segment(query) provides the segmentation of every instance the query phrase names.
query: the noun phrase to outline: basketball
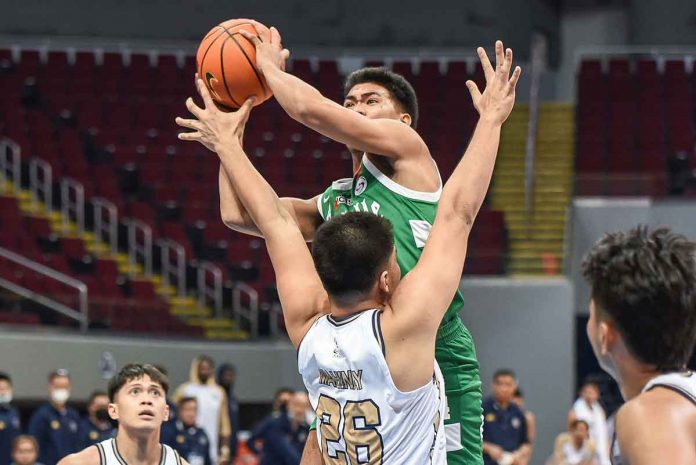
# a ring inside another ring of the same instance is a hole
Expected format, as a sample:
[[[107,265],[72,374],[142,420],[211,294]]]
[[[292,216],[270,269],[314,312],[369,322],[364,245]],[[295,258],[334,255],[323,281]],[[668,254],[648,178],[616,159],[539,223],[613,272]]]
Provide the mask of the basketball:
[[[248,97],[256,96],[255,106],[273,96],[263,77],[256,67],[256,52],[254,44],[238,32],[243,29],[255,35],[256,31],[249,19],[233,19],[224,22],[210,30],[202,40],[197,52],[197,69],[199,77],[203,79],[214,101],[224,109],[233,110],[239,108]],[[266,26],[260,26],[267,30]]]

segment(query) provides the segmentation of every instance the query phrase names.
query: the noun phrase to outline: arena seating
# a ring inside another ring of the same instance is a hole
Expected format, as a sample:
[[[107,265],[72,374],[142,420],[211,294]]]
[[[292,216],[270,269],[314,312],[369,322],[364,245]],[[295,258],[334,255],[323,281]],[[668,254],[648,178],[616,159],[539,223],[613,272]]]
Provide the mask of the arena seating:
[[[118,207],[120,218],[138,218],[152,227],[155,238],[171,238],[184,246],[188,260],[203,259],[219,264],[224,271],[226,280],[245,280],[265,298],[275,278],[261,240],[230,231],[221,222],[219,212],[217,157],[198,144],[179,142],[174,117],[188,114],[183,101],[194,94],[195,59],[189,56],[180,64],[174,55],[158,55],[155,63],[148,54],[104,53],[101,58],[89,51],[78,51],[72,60],[64,51],[50,51],[44,57],[35,50],[22,50],[18,57],[0,49],[0,135],[9,137],[21,145],[24,163],[34,155],[51,163],[54,178],[71,177],[84,185],[86,198],[105,197]],[[10,198],[2,198],[2,245],[86,281],[96,299],[148,301],[153,321],[137,317],[133,305],[96,305],[92,311],[94,319],[111,323],[113,329],[149,331],[167,320],[164,331],[195,333],[197,329],[165,316],[168,306],[147,283],[132,282],[119,274],[113,263],[97,260],[89,265],[89,254],[79,239],[55,240],[45,220],[23,216]],[[257,167],[281,195],[309,198],[321,192],[334,179],[350,176],[352,169],[348,150],[289,119],[273,99],[253,111],[245,137],[245,147]],[[420,94],[421,120],[419,129],[430,146],[445,179],[450,175],[465,147],[477,117],[463,82],[470,77],[465,62],[452,62],[443,75],[436,62],[422,62],[417,73],[408,62],[396,62],[393,68],[407,76]],[[466,274],[500,274],[505,272],[506,234],[503,213],[484,209],[476,223]],[[340,99],[342,79],[335,61],[320,61],[316,70],[306,59],[292,62],[292,72],[320,88],[327,96]],[[0,268],[4,275],[41,289],[31,272],[15,277],[11,269]],[[471,73],[477,82],[484,80],[479,66]]]
[[[696,117],[694,102],[696,81],[692,73],[687,74],[685,60],[666,60],[663,69],[658,69],[658,63],[652,59],[613,58],[606,65],[599,60],[585,59],[579,68],[578,83],[577,153],[576,166],[578,174],[577,193],[584,195],[644,195],[659,196],[668,194],[670,161],[677,157],[683,157],[693,171],[696,167],[694,123]]]

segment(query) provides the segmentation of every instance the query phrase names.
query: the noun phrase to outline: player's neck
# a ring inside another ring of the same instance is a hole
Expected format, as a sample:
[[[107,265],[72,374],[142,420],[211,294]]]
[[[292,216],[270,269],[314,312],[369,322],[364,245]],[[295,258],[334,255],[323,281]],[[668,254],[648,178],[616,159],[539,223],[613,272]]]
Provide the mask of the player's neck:
[[[66,404],[62,404],[62,405],[52,402],[50,402],[50,405],[57,411],[61,413],[65,412],[67,407],[66,408]]]
[[[364,311],[377,308],[382,308],[384,304],[380,304],[376,299],[366,299],[359,302],[348,305],[340,305],[335,302],[331,302],[331,314],[333,317],[340,318],[346,317]]]
[[[148,433],[137,433],[132,431],[128,431],[127,428],[120,427],[117,434],[116,443],[118,451],[128,465],[156,465],[160,464],[162,451],[159,441],[160,437],[160,430],[158,429]]]
[[[649,381],[660,374],[655,368],[632,360],[631,362],[625,363],[618,367],[619,384],[622,395],[626,401],[638,396]]]

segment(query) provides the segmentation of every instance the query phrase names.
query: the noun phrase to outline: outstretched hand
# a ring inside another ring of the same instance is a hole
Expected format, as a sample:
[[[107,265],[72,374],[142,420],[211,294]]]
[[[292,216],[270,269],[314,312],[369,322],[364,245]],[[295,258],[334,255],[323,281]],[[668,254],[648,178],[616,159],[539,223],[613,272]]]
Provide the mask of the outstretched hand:
[[[495,47],[496,61],[496,68],[494,69],[484,49],[480,47],[477,50],[485,76],[486,86],[482,94],[476,84],[470,80],[465,83],[470,92],[474,106],[482,119],[487,119],[501,125],[508,117],[514,107],[516,86],[522,69],[517,65],[510,77],[510,71],[512,66],[513,54],[511,49],[504,50],[502,41],[496,41]]]
[[[256,21],[252,21],[252,25],[256,31],[255,35],[243,29],[238,30],[241,35],[253,43],[256,48],[256,65],[258,70],[263,74],[265,69],[272,67],[278,68],[284,71],[286,62],[290,55],[289,50],[283,48],[282,43],[282,39],[278,30],[274,27],[267,29],[259,25]]]
[[[198,141],[211,151],[219,152],[218,149],[236,141],[241,145],[245,128],[255,99],[254,97],[247,99],[241,107],[235,112],[225,112],[218,109],[211,97],[209,92],[202,80],[196,77],[196,86],[205,106],[201,108],[189,97],[186,101],[187,109],[196,119],[186,119],[178,116],[175,121],[181,127],[193,130],[193,132],[180,133],[178,136],[180,140],[191,141]]]

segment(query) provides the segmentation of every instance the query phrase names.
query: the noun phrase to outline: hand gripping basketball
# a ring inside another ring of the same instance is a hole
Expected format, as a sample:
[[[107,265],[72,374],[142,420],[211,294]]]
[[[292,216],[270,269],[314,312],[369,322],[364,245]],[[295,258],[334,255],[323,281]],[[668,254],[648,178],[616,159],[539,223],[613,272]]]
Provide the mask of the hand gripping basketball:
[[[275,67],[284,71],[286,61],[290,55],[289,50],[283,48],[281,35],[275,27],[268,29],[256,21],[251,21],[252,25],[256,32],[256,36],[247,30],[240,30],[240,34],[250,41],[256,48],[256,59],[257,67],[263,74],[264,68]]]

